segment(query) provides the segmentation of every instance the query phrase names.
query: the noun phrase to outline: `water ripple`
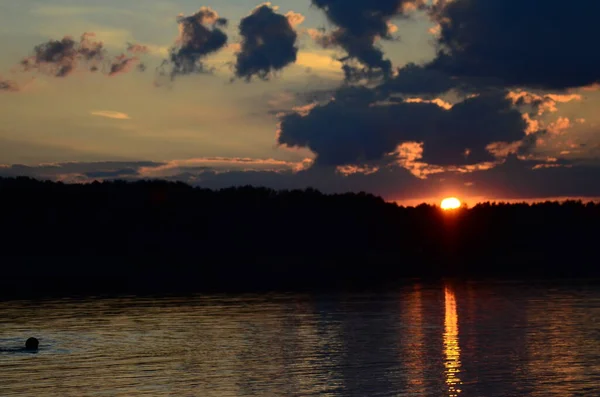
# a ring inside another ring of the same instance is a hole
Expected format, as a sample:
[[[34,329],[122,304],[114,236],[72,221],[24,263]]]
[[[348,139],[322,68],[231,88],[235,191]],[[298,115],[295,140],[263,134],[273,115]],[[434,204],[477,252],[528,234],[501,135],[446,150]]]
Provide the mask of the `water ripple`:
[[[388,293],[374,294],[164,297],[154,298],[133,297],[0,302],[0,394],[4,396],[402,396],[600,396],[600,291],[597,287],[565,286],[553,287],[473,283],[469,284],[414,285]],[[42,347],[36,355],[17,351],[27,337],[38,336]]]

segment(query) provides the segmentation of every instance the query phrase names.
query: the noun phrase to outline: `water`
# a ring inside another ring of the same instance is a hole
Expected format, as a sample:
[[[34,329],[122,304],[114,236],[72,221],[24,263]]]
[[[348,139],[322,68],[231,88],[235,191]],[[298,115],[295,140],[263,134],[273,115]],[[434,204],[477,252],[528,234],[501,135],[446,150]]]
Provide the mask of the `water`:
[[[20,347],[29,335],[40,337],[41,349],[37,354],[9,351],[0,352],[0,396],[432,396],[600,396],[600,286],[500,284],[423,285],[415,284],[388,293],[364,294],[241,296],[203,296],[180,298],[125,298],[0,302],[0,348]]]

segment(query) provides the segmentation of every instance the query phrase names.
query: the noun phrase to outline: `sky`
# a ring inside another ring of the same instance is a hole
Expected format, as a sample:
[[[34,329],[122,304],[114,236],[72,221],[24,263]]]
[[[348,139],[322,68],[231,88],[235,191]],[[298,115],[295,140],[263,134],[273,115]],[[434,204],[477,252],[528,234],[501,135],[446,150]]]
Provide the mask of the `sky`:
[[[600,197],[600,160],[600,55],[595,49],[595,19],[600,3],[526,0],[284,0],[267,4],[249,0],[103,0],[0,0],[0,176],[24,176],[69,182],[89,182],[94,180],[163,178],[213,188],[252,184],[281,189],[314,187],[327,192],[367,191],[395,201],[436,201],[450,194],[468,201]]]

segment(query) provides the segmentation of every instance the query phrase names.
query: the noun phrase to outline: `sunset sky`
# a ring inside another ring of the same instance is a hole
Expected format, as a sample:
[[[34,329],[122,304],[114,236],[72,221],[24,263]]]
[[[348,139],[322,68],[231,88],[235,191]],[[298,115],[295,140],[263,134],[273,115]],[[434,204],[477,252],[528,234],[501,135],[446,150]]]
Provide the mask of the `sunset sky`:
[[[283,0],[265,4],[250,0],[0,0],[0,177],[21,175],[73,182],[112,179],[164,178],[212,188],[251,184],[280,188],[315,187],[327,192],[366,190],[392,200],[433,200],[450,195],[469,200],[600,196],[600,54],[596,48],[596,21],[600,3],[525,0]]]

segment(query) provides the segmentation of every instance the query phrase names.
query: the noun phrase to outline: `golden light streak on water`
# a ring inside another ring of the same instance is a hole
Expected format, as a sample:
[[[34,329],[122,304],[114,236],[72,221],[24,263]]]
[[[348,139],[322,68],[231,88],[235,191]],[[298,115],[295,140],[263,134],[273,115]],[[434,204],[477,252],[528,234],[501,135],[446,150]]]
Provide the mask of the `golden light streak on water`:
[[[457,397],[461,392],[460,386],[462,383],[460,377],[461,367],[461,363],[459,339],[458,316],[455,294],[447,285],[445,288],[445,310],[444,333],[443,337],[444,343],[446,386],[448,386],[448,397]]]

